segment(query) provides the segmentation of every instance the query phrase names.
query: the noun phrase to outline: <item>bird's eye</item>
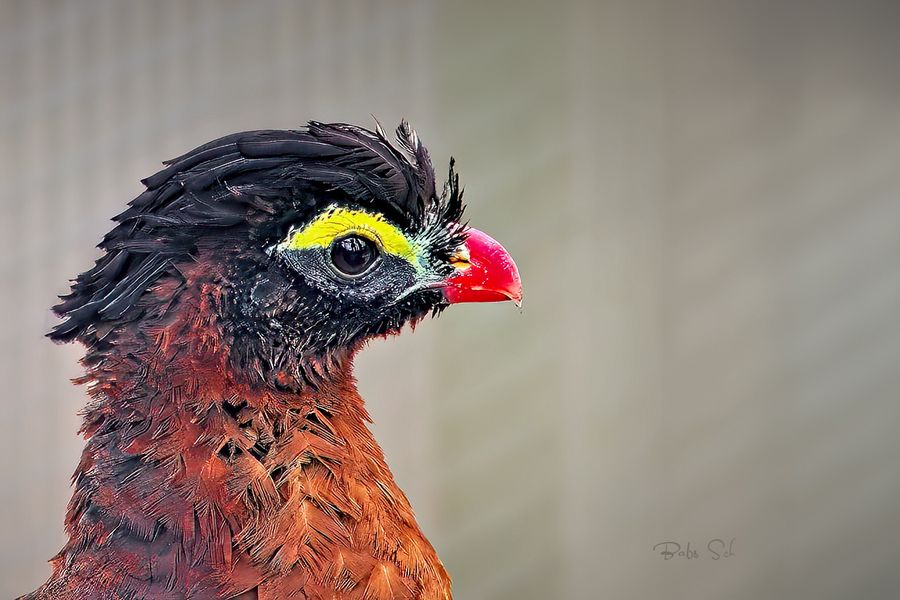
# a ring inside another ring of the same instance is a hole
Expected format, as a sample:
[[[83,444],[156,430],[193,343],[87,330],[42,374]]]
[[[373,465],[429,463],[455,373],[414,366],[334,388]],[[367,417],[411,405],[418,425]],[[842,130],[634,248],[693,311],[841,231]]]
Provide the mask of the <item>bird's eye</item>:
[[[337,272],[346,277],[355,277],[363,274],[374,264],[379,255],[378,249],[373,241],[358,235],[351,235],[337,240],[331,245],[330,252],[331,263]]]

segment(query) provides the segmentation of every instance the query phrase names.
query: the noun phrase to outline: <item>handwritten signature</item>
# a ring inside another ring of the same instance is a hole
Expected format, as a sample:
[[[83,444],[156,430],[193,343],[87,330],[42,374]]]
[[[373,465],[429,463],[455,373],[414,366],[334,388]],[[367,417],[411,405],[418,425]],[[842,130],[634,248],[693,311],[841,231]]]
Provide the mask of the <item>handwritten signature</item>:
[[[719,560],[731,558],[735,556],[734,548],[735,538],[726,539],[715,538],[708,541],[705,551],[699,550],[689,541],[684,544],[674,541],[659,542],[653,546],[654,553],[658,553],[664,560],[681,559],[689,560],[706,558],[714,560]]]

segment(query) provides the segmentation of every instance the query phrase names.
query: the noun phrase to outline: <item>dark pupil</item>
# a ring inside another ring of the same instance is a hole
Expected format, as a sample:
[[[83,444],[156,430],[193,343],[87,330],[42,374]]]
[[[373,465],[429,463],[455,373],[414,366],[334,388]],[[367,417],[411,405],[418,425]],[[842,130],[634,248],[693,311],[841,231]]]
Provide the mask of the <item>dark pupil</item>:
[[[369,240],[359,236],[349,236],[334,243],[331,250],[331,260],[337,270],[348,275],[357,275],[363,273],[372,263],[376,256],[374,244]]]

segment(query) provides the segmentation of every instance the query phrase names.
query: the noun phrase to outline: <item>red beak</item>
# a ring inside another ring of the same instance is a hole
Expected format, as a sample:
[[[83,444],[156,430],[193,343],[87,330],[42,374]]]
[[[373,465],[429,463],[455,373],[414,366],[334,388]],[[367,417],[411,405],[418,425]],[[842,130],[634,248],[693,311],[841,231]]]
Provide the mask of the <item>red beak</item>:
[[[452,261],[458,272],[445,281],[444,294],[449,303],[476,302],[493,302],[511,300],[520,306],[522,298],[522,286],[517,267],[511,256],[501,244],[483,232],[470,227],[466,232],[467,238],[464,247]]]

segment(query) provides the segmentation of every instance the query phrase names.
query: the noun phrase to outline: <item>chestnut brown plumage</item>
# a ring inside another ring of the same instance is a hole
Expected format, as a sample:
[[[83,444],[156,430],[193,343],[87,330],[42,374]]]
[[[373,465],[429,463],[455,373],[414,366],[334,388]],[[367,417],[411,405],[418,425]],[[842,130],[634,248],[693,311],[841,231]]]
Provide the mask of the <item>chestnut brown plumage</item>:
[[[85,449],[74,476],[74,493],[66,515],[67,544],[52,561],[52,577],[28,599],[331,598],[444,600],[450,598],[449,576],[415,521],[409,502],[398,488],[366,423],[370,422],[350,369],[354,355],[370,337],[391,334],[454,301],[521,300],[521,288],[514,263],[497,242],[459,223],[464,205],[452,162],[449,181],[439,197],[428,153],[405,122],[397,129],[398,145],[391,144],[379,127],[373,132],[349,125],[313,123],[299,130],[245,132],[221,138],[168,163],[165,169],[143,181],[148,189],[132,202],[100,244],[103,253],[92,269],[78,277],[55,311],[64,320],[48,335],[56,341],[79,341],[86,346],[84,383],[91,398],[84,412]]]

